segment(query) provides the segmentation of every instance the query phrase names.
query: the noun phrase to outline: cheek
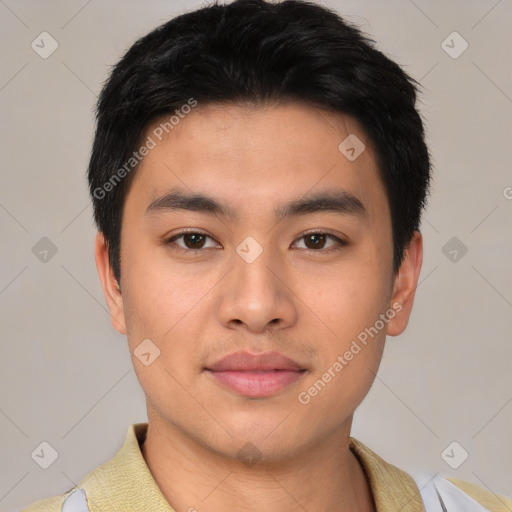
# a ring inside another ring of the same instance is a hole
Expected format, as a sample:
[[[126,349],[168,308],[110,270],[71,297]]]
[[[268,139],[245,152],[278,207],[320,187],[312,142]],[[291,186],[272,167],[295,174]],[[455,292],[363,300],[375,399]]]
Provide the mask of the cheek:
[[[164,271],[156,265],[148,265],[148,261],[143,258],[137,259],[132,256],[125,266],[131,270],[125,274],[127,286],[124,292],[125,315],[127,326],[127,337],[133,363],[139,382],[151,398],[152,403],[158,403],[162,397],[168,397],[170,393],[174,395],[180,391],[179,382],[184,382],[197,364],[194,357],[197,351],[198,329],[201,328],[198,304],[204,292],[200,286],[191,286],[191,277],[170,270]],[[142,354],[150,352],[151,363],[146,365]],[[141,351],[142,343],[149,343],[143,340],[150,340],[148,347]]]
[[[321,354],[319,363],[310,377],[306,389],[301,389],[315,404],[320,410],[324,407],[330,407],[332,403],[343,404],[344,410],[355,409],[369,391],[377,373],[385,343],[387,323],[382,321],[380,315],[387,311],[386,299],[389,294],[386,285],[381,285],[376,275],[367,274],[356,282],[334,284],[330,282],[330,293],[325,295],[318,309],[330,329],[323,329],[325,336],[317,336],[317,345]]]
[[[318,314],[330,329],[323,328],[324,336],[317,336],[317,345],[321,354],[320,362],[308,383],[321,389],[315,402],[319,406],[334,402],[341,403],[349,403],[355,408],[368,392],[377,373],[385,343],[387,324],[380,320],[380,315],[387,311],[388,286],[383,278],[384,274],[378,268],[370,272],[367,265],[364,272],[354,272],[328,283],[329,288],[318,305]],[[327,383],[323,392],[323,383]],[[315,389],[310,390],[315,393]]]
[[[127,285],[124,292],[125,315],[128,332],[127,336],[133,363],[139,380],[143,388],[157,392],[159,387],[176,392],[180,387],[176,382],[184,382],[190,378],[190,373],[199,372],[197,357],[205,322],[210,320],[204,308],[214,309],[208,299],[208,293],[217,280],[210,275],[201,275],[196,266],[171,264],[163,258],[157,258],[149,250],[145,255],[142,251],[138,254],[132,254],[126,257],[126,268],[125,279]],[[149,366],[145,366],[133,355],[140,343],[148,338],[158,347],[159,353],[158,358]]]
[[[334,270],[327,276],[309,286],[310,293],[306,297],[304,301],[323,323],[332,329],[332,334],[343,340],[356,335],[365,328],[373,324],[386,307],[390,294],[391,288],[381,268],[376,265],[372,265],[351,265],[350,268],[340,266],[339,271]]]
[[[123,274],[126,295],[125,308],[128,317],[127,322],[132,331],[144,329],[156,337],[163,337],[176,325],[184,326],[188,322],[189,315],[193,315],[194,307],[208,291],[208,284],[192,266],[173,264],[161,249],[151,248],[144,250],[136,248],[132,251],[126,251],[123,261],[125,270]]]

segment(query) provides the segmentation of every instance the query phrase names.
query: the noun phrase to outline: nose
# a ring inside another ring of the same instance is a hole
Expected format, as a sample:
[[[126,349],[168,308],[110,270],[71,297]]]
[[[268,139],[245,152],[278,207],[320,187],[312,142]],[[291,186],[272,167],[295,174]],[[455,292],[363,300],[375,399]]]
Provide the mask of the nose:
[[[233,254],[233,267],[224,280],[220,293],[218,308],[219,321],[227,328],[234,329],[244,329],[252,333],[260,333],[266,331],[286,328],[292,326],[297,320],[296,298],[293,292],[290,274],[270,251],[264,250],[255,261],[249,263],[237,254]]]

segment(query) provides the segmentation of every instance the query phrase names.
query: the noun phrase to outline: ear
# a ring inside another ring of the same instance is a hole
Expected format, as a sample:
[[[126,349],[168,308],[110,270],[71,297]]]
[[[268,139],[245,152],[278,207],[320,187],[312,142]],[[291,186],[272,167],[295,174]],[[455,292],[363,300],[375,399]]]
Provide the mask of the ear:
[[[402,333],[407,326],[412,309],[414,299],[423,258],[423,248],[422,235],[416,230],[404,253],[404,258],[397,274],[394,279],[393,291],[391,303],[397,314],[389,321],[388,325],[387,334],[391,336],[396,336]]]
[[[119,286],[109,262],[108,245],[102,232],[98,232],[96,236],[95,245],[95,259],[98,273],[101,284],[110,313],[111,322],[114,328],[121,334],[126,334],[126,327],[123,300]]]

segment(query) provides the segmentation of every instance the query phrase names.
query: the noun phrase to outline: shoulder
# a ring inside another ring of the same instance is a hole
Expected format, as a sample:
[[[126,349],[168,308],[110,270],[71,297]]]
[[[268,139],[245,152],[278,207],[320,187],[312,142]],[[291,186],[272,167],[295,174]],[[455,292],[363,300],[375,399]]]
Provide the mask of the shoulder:
[[[21,511],[22,512],[90,512],[90,511],[84,490],[77,487],[75,487],[64,494],[44,499],[36,502]]]
[[[22,509],[21,512],[60,512],[62,508],[64,502],[68,494],[68,493],[60,495],[51,497],[36,502],[26,508]]]
[[[113,503],[122,504],[120,510],[129,510],[125,503],[130,503],[130,496],[138,496],[141,489],[152,491],[156,494],[157,485],[154,481],[141,454],[139,445],[147,429],[147,423],[132,424],[128,429],[124,443],[116,454],[84,477],[71,489],[63,494],[47,498],[36,502],[21,511],[22,512],[89,512],[99,510],[107,510]],[[133,486],[129,483],[138,480],[139,486]],[[145,480],[140,481],[145,476]]]
[[[463,510],[466,512],[512,512],[512,501],[508,498],[497,494],[474,483],[445,476],[438,473],[433,476],[425,474],[417,474],[413,476],[422,496],[425,506],[427,512],[435,510],[445,510],[450,511]]]
[[[473,483],[453,478],[447,478],[451,483],[491,512],[508,512],[512,511],[512,500],[503,496],[496,494]]]

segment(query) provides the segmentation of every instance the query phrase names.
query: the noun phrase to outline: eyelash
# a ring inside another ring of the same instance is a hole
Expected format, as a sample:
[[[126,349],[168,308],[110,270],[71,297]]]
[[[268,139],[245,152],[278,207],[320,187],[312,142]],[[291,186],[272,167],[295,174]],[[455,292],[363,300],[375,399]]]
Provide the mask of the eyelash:
[[[330,253],[334,251],[340,250],[348,244],[346,241],[331,233],[322,231],[313,231],[315,230],[304,233],[295,240],[300,240],[309,235],[325,235],[329,238],[335,241],[337,245],[324,249],[301,249],[314,253]],[[216,240],[207,233],[195,230],[184,230],[163,241],[165,245],[171,246],[173,242],[187,234],[196,234],[204,236],[213,240]],[[193,254],[193,255],[205,252],[208,248],[204,249],[190,249],[177,246],[173,246],[172,249],[182,253]]]

